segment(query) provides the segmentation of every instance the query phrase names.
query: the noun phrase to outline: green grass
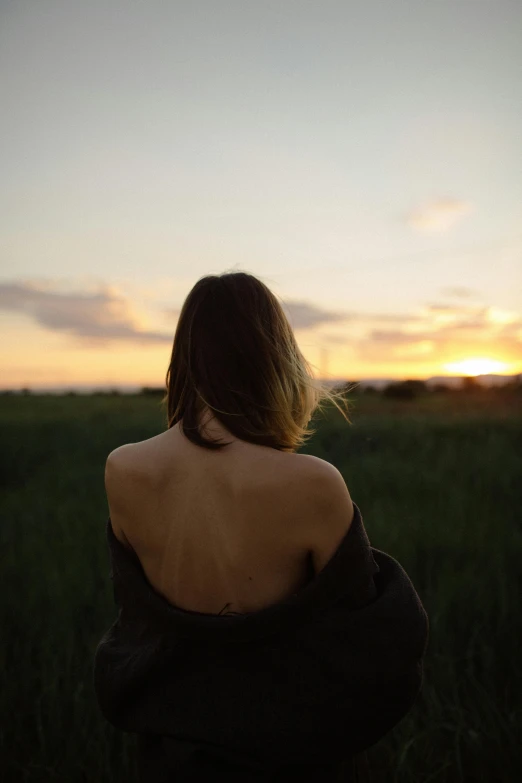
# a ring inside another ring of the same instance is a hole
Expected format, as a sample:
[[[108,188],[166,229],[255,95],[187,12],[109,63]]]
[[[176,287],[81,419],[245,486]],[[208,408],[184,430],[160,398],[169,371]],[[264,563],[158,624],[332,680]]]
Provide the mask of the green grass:
[[[522,649],[522,566],[522,418],[519,395],[430,395],[414,402],[385,400],[380,395],[355,397],[349,427],[334,408],[318,414],[313,421],[317,432],[303,449],[335,464],[343,474],[353,499],[359,505],[372,546],[391,553],[407,570],[428,613],[431,625],[423,689],[410,714],[369,752],[373,783],[448,783],[452,781],[515,782],[522,778],[522,678],[519,660]],[[0,655],[2,671],[0,743],[1,771],[4,782],[118,783],[136,781],[132,737],[115,729],[100,716],[92,688],[92,662],[96,644],[115,617],[105,537],[107,510],[103,476],[106,456],[118,445],[148,438],[166,428],[158,398],[137,396],[62,397],[0,396],[0,423],[3,447],[0,456],[0,533],[2,585]]]

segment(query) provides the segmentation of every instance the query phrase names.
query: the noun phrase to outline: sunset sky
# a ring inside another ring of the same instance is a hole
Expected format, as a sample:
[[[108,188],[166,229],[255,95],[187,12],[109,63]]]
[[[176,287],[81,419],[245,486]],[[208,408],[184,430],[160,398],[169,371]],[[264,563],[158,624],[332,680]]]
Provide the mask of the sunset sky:
[[[0,388],[163,385],[179,311],[187,294],[200,276],[246,270],[264,281],[282,301],[302,351],[320,378],[419,378],[480,372],[510,374],[522,372],[522,4],[516,0],[359,0],[120,0],[7,0],[0,5],[0,202]]]

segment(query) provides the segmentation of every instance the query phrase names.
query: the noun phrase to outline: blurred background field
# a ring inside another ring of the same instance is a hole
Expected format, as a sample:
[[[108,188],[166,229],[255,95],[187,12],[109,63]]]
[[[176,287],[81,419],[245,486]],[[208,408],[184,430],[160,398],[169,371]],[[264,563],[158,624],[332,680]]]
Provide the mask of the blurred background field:
[[[474,389],[403,392],[397,387],[384,392],[356,389],[349,394],[351,426],[334,407],[317,412],[312,423],[316,432],[303,449],[337,465],[360,509],[372,545],[391,554],[406,568],[430,617],[430,635],[423,690],[411,712],[390,734],[368,751],[373,781],[415,783],[519,781],[522,774],[522,675],[520,669],[522,615],[520,611],[522,543],[522,398],[518,384],[505,389]],[[1,395],[1,578],[2,584],[0,653],[2,672],[0,749],[2,779],[7,782],[131,783],[137,779],[133,756],[134,739],[112,728],[99,714],[92,689],[92,662],[96,645],[115,617],[104,528],[108,513],[104,485],[106,455],[117,446],[149,438],[167,427],[160,395],[150,392],[133,395]]]

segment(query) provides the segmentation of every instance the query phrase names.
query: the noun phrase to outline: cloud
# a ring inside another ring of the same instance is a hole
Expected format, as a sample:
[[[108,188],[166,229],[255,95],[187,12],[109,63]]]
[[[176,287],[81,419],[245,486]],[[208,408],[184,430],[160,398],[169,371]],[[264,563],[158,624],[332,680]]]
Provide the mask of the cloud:
[[[467,306],[428,305],[425,309],[420,323],[426,327],[421,331],[408,331],[408,324],[404,324],[403,328],[388,329],[372,329],[364,336],[352,342],[358,356],[362,358],[383,362],[401,357],[424,358],[429,352],[433,360],[451,353],[460,352],[464,355],[475,352],[483,346],[485,350],[493,343],[502,346],[503,351],[519,354],[522,346],[522,317],[483,305]]]
[[[394,345],[398,345],[406,343],[412,343],[431,339],[432,334],[428,333],[424,334],[414,333],[408,333],[401,330],[371,330],[367,338],[373,342],[380,343],[386,343]]]
[[[88,342],[99,344],[111,339],[128,340],[135,342],[156,343],[172,342],[173,335],[139,329],[136,318],[128,301],[109,286],[101,284],[99,292],[63,292],[52,289],[52,283],[26,282],[0,282],[0,310],[21,312],[25,313],[39,325],[54,332],[64,332]]]
[[[338,311],[326,310],[306,302],[289,300],[282,303],[294,330],[312,328],[321,324],[341,322],[366,323],[387,322],[403,324],[406,322],[419,320],[422,316],[411,314],[383,313],[376,313],[352,311]]]
[[[319,339],[325,343],[335,343],[350,350],[363,360],[386,362],[397,360],[424,361],[428,355],[432,362],[460,351],[464,356],[494,343],[516,355],[520,353],[522,342],[522,319],[519,314],[480,304],[434,302],[427,304],[414,313],[389,313],[331,310],[303,300],[285,300],[282,305],[294,330],[310,330],[336,324],[330,334],[321,332]],[[95,291],[61,291],[59,281],[28,281],[0,282],[0,310],[24,313],[42,328],[74,336],[85,344],[104,345],[113,340],[124,340],[136,345],[171,344],[180,310],[174,307],[169,310],[158,307],[156,315],[169,313],[173,327],[166,333],[141,328],[136,307],[130,299],[110,285],[102,284]]]
[[[404,324],[406,322],[421,320],[422,316],[415,314],[402,314],[398,313],[392,314],[388,313],[350,312],[350,311],[345,314],[344,320],[357,321],[355,322],[364,323],[387,322]]]
[[[23,312],[44,328],[59,332],[65,332],[85,340],[104,341],[111,339],[126,340],[137,342],[172,343],[174,331],[165,333],[140,329],[130,301],[110,286],[101,283],[97,292],[68,292],[60,291],[57,283],[46,281],[0,282],[0,310]],[[356,318],[358,314],[347,314],[328,310],[307,302],[296,300],[281,303],[294,330],[313,328],[322,324],[343,321],[349,318]],[[179,317],[180,308],[162,308],[161,312],[175,323]]]
[[[472,288],[465,287],[445,287],[440,289],[440,292],[445,296],[461,298],[470,298],[476,295]]]
[[[479,313],[486,313],[490,308],[486,306],[482,305],[447,304],[445,303],[432,303],[427,305],[423,308],[429,314],[433,313],[437,319],[438,313],[445,316],[450,315],[454,317],[462,317]]]
[[[81,338],[96,340],[122,339],[140,342],[173,342],[173,331],[165,333],[140,329],[130,301],[111,286],[101,284],[96,292],[76,291],[60,291],[58,284],[47,281],[0,282],[0,310],[23,312],[44,328],[59,332],[65,332]],[[373,321],[378,320],[403,322],[405,316],[394,314],[376,314],[336,311],[329,310],[301,300],[292,300],[281,302],[294,330],[309,329],[325,324],[346,321]],[[163,315],[176,322],[181,311],[179,307],[160,309]]]
[[[322,309],[315,305],[302,301],[283,301],[282,305],[294,330],[311,328],[324,323],[331,323],[345,320],[345,313]]]
[[[338,322],[337,333],[321,332],[320,341],[324,344],[335,344],[350,350],[360,359],[379,363],[407,361],[411,363],[442,360],[449,355],[461,352],[465,357],[482,348],[489,351],[492,343],[515,355],[520,352],[522,340],[522,317],[482,304],[454,304],[442,302],[430,303],[422,307],[415,313],[387,313],[347,311],[327,311],[302,302],[286,302],[286,310],[295,313],[292,322],[293,328],[311,328],[328,323]]]
[[[455,306],[451,304],[435,303],[437,304],[429,304],[427,307],[429,311],[436,312],[446,312],[455,310]]]
[[[445,327],[446,329],[459,330],[465,329],[476,330],[482,330],[486,329],[490,332],[492,324],[488,316],[489,307],[482,307],[473,312],[462,313],[462,320],[458,320],[450,326]]]
[[[446,198],[431,203],[421,207],[408,214],[406,218],[406,223],[416,230],[427,232],[442,232],[448,230],[465,215],[469,213],[473,210],[473,206],[470,202],[461,200]]]

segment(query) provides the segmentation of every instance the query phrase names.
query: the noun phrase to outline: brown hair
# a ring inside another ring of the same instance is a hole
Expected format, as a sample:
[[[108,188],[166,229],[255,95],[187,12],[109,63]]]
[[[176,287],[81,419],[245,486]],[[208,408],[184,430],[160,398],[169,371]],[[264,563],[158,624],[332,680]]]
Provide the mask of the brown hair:
[[[226,272],[220,275],[208,275],[199,279],[189,293],[182,307],[174,338],[170,362],[166,377],[166,395],[160,404],[167,407],[168,430],[182,419],[181,426],[186,437],[195,444],[210,449],[221,449],[231,443],[202,437],[198,427],[198,418],[203,406],[207,406],[223,426],[233,435],[241,440],[293,453],[316,431],[307,427],[315,409],[322,406],[324,400],[330,400],[350,424],[349,419],[337,403],[337,398],[347,403],[343,393],[330,390],[314,379],[310,365],[299,350],[291,327],[279,300],[261,280],[246,272]]]

